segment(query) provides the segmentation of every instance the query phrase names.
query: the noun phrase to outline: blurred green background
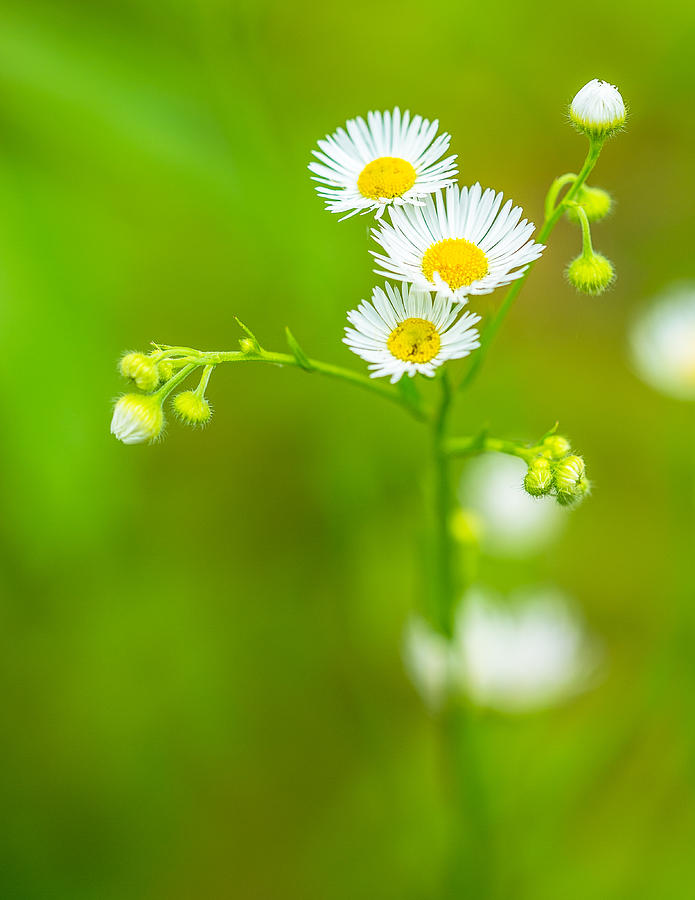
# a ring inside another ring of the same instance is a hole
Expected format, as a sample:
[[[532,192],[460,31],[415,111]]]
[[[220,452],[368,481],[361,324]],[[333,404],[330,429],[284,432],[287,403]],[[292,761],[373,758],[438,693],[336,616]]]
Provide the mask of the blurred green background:
[[[17,900],[181,900],[193,898],[412,899],[441,897],[451,803],[439,783],[436,727],[402,672],[402,625],[420,597],[427,434],[400,411],[350,387],[264,366],[222,367],[210,382],[215,421],[202,433],[171,424],[164,443],[126,448],[109,435],[110,402],[123,388],[115,364],[122,350],[146,348],[150,340],[219,349],[236,346],[238,314],[269,348],[282,350],[285,323],[312,356],[359,368],[341,341],[345,313],[373,288],[365,217],[343,223],[323,211],[306,170],[314,142],[349,117],[397,104],[440,120],[460,158],[462,180],[503,189],[537,222],[551,177],[580,166],[586,143],[565,123],[566,103],[590,77],[617,83],[632,109],[628,131],[607,146],[593,181],[616,194],[616,213],[594,229],[595,246],[616,262],[617,288],[598,299],[577,295],[562,280],[562,269],[579,248],[578,232],[562,223],[512,315],[475,390],[457,410],[456,428],[466,434],[486,420],[494,434],[532,440],[558,419],[590,466],[596,490],[550,553],[527,562],[484,561],[480,577],[495,588],[549,581],[576,599],[610,662],[602,685],[559,709],[516,718],[481,713],[475,724],[491,818],[490,896],[515,900],[693,898],[695,824],[693,408],[650,392],[630,372],[624,335],[636,307],[666,283],[692,274],[695,8],[683,2],[552,3],[364,2],[345,4],[161,0],[2,2],[0,26],[0,327],[4,373],[0,665],[3,671],[1,896]],[[476,304],[481,312],[497,307],[499,293]]]

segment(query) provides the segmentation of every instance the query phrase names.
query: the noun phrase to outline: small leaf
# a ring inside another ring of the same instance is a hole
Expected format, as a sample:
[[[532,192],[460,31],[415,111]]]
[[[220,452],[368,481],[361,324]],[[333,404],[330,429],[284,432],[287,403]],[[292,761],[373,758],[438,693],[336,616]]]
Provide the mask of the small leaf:
[[[398,390],[402,397],[408,405],[415,409],[419,409],[421,404],[421,399],[420,394],[415,384],[415,379],[408,377],[402,377],[398,383]]]
[[[238,317],[234,316],[235,320],[239,326],[250,339],[258,346],[260,346],[258,341],[256,337],[253,333]]]
[[[298,365],[306,371],[310,372],[314,371],[314,367],[297,342],[289,328],[286,326],[285,331],[288,344],[291,351]]]

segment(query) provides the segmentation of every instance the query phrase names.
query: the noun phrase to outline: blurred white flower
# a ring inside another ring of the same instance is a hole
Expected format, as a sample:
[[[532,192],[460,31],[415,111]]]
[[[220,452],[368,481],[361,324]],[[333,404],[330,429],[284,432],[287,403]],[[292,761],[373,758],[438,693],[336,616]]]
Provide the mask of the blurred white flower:
[[[569,602],[555,589],[514,592],[507,602],[477,588],[469,592],[461,607],[457,621],[454,644],[453,681],[468,693],[479,705],[512,712],[519,712],[552,705],[583,689],[596,668],[597,656]]]
[[[481,548],[492,555],[517,557],[532,554],[547,545],[561,530],[565,522],[563,510],[551,499],[530,497],[524,488],[524,480],[527,470],[526,462],[518,458],[495,453],[482,455],[467,464],[461,480],[460,499],[464,508],[473,511],[482,524]]]
[[[465,597],[457,614],[454,637],[451,642],[435,632],[420,618],[413,619],[406,628],[404,654],[407,671],[426,704],[433,710],[440,708],[448,692],[454,695],[465,695],[480,706],[510,713],[521,713],[554,705],[589,687],[598,670],[599,654],[596,644],[588,638],[570,603],[554,589],[517,591],[504,601],[487,591],[472,589]]]
[[[639,376],[653,388],[678,399],[695,400],[695,283],[685,283],[671,288],[642,312],[633,324],[630,335],[630,345],[633,364]]]

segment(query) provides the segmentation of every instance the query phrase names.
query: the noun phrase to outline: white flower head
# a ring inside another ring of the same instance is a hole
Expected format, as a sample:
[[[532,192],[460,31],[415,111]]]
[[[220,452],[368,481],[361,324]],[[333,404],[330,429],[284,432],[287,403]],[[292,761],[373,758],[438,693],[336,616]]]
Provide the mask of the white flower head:
[[[377,274],[413,284],[422,290],[433,290],[458,302],[465,302],[469,295],[485,294],[522,276],[528,264],[540,256],[545,247],[531,240],[535,225],[522,218],[521,207],[513,207],[511,199],[501,208],[503,195],[491,189],[483,191],[477,182],[473,187],[460,188],[455,185],[426,198],[424,206],[392,208],[390,212],[391,225],[383,222],[371,232],[385,253],[372,252],[378,265]]]
[[[479,345],[479,333],[473,326],[479,321],[480,316],[467,312],[457,318],[459,311],[447,298],[436,297],[434,301],[429,293],[405,284],[396,289],[386,282],[385,288],[374,287],[371,302],[363,301],[356,310],[350,311],[347,317],[351,327],[346,327],[344,341],[352,351],[370,364],[371,377],[389,376],[391,383],[397,382],[405,374],[411,377],[418,373],[430,377],[434,375],[436,368],[449,359],[465,357]]]
[[[667,395],[684,400],[695,400],[695,283],[687,283],[672,288],[639,315],[632,327],[630,337],[631,352],[633,364],[639,376],[649,385]]]
[[[127,394],[120,397],[115,406],[111,424],[111,432],[118,439],[126,444],[134,444],[154,440],[161,434],[164,423],[164,419],[161,402],[156,395]]]
[[[448,697],[468,697],[480,706],[508,713],[522,713],[555,705],[591,686],[598,674],[601,655],[597,643],[589,637],[571,604],[555,589],[521,590],[505,600],[481,589],[471,589],[463,599],[456,617],[454,635],[451,640],[436,632],[421,618],[413,617],[405,629],[403,655],[407,672],[427,706],[436,712]]]
[[[598,653],[596,646],[587,638],[582,625],[567,600],[555,590],[519,591],[504,603],[491,594],[477,590],[470,591],[464,600],[456,623],[453,680],[480,705],[508,712],[522,712],[553,705],[587,687],[597,667]]]
[[[559,535],[566,521],[565,515],[557,503],[548,498],[534,498],[524,490],[524,480],[528,464],[518,458],[495,453],[483,455],[469,462],[463,472],[459,494],[463,507],[473,512],[480,523],[482,549],[492,556],[519,558],[539,552]]]
[[[594,79],[589,82],[576,94],[570,106],[570,117],[577,129],[590,136],[597,137],[606,137],[622,127],[626,118],[626,109],[622,96],[615,86],[598,79]]]
[[[420,203],[422,197],[453,182],[457,176],[456,155],[442,158],[450,144],[450,135],[445,132],[437,137],[438,120],[432,122],[417,115],[411,118],[409,111],[402,114],[397,106],[392,112],[369,112],[366,121],[361,117],[349,120],[346,126],[318,141],[318,150],[312,151],[317,160],[309,164],[319,194],[326,202],[327,209],[346,218],[358,213],[376,212],[378,218],[387,206]]]

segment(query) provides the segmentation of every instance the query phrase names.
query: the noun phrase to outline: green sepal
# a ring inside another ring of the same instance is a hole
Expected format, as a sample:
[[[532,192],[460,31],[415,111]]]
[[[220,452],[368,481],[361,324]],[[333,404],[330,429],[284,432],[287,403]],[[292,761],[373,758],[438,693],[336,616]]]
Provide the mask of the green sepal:
[[[412,409],[421,410],[421,396],[415,383],[415,379],[405,376],[398,381],[397,386],[398,391],[403,399]]]
[[[260,343],[253,332],[235,315],[234,318],[238,325],[248,338],[254,345],[253,349],[259,352],[261,349]]]
[[[288,345],[298,365],[307,372],[311,372],[315,371],[315,368],[297,342],[288,326],[285,327],[285,332]]]

